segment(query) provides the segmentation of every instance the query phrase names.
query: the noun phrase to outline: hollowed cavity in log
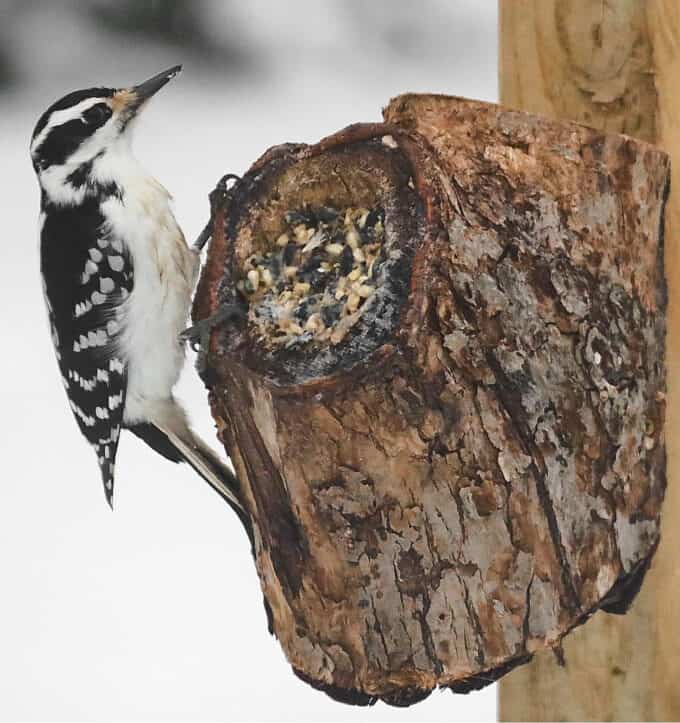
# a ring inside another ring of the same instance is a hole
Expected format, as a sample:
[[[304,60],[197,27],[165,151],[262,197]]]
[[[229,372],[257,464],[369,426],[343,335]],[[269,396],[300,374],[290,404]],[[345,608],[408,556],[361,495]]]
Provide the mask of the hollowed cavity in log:
[[[300,383],[348,370],[365,360],[391,337],[408,294],[414,248],[418,238],[419,205],[408,160],[393,146],[378,139],[357,143],[345,149],[302,160],[289,159],[271,165],[250,185],[246,202],[239,205],[235,221],[231,279],[241,301],[247,305],[247,337],[246,363],[279,384]]]

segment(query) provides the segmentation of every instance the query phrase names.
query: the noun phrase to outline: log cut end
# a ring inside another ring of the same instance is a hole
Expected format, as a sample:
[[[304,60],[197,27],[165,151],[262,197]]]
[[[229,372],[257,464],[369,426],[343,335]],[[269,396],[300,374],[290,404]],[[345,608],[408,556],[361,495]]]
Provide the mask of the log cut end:
[[[463,693],[491,682],[544,646],[552,646],[600,607],[622,613],[639,587],[659,537],[659,518],[664,489],[664,340],[666,297],[663,273],[662,215],[669,177],[667,156],[642,142],[463,99],[410,95],[394,99],[385,111],[386,123],[354,125],[314,146],[282,146],[269,150],[216,206],[213,240],[194,309],[200,319],[227,303],[242,305],[244,321],[215,329],[207,362],[212,406],[226,450],[234,461],[256,532],[257,567],[276,633],[296,674],[344,702],[410,705],[441,685]]]
[[[247,337],[232,342],[243,363],[277,385],[318,385],[320,380],[349,373],[391,340],[408,294],[414,248],[418,236],[419,212],[417,194],[409,182],[409,164],[399,150],[373,138],[321,154],[283,150],[268,162],[253,176],[249,176],[234,190],[228,224],[237,242],[229,247],[228,266],[232,288],[223,290],[247,306]]]

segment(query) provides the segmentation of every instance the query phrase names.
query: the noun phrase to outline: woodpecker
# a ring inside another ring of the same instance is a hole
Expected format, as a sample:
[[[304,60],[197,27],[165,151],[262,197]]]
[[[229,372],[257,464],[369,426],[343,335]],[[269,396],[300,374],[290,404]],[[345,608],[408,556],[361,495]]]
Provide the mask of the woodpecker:
[[[39,119],[31,138],[30,153],[41,191],[40,237],[41,271],[51,333],[65,389],[79,429],[96,452],[107,501],[112,507],[115,463],[120,431],[127,428],[160,454],[173,462],[187,461],[235,510],[250,535],[250,523],[241,503],[237,479],[212,450],[191,429],[186,413],[172,394],[184,362],[184,345],[179,336],[185,326],[200,263],[198,248],[189,248],[171,210],[169,192],[143,169],[132,153],[131,139],[135,121],[147,101],[182,70],[177,65],[136,86],[119,89],[99,87],[76,91],[55,102]]]

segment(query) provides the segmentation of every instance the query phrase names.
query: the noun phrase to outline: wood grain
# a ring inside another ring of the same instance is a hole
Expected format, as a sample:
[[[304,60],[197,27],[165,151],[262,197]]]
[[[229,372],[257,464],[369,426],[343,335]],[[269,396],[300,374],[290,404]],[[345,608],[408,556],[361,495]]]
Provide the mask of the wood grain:
[[[624,132],[658,144],[672,156],[672,187],[680,190],[680,96],[677,89],[680,76],[680,11],[675,0],[619,0],[612,2],[589,0],[500,0],[500,83],[502,103],[558,118],[576,120],[603,130]],[[669,310],[667,344],[668,399],[666,429],[668,464],[668,487],[662,522],[662,541],[640,595],[628,615],[621,619],[601,613],[564,641],[565,668],[551,654],[537,655],[533,663],[510,674],[500,684],[500,720],[680,720],[680,622],[675,597],[680,591],[680,566],[677,561],[680,538],[680,273],[677,238],[680,231],[680,206],[677,191],[672,192],[666,214],[665,263],[669,292]]]

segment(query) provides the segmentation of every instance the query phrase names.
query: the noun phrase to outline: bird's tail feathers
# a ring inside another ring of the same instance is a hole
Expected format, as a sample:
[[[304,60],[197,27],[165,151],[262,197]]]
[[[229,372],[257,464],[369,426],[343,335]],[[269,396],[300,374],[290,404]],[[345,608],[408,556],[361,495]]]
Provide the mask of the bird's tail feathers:
[[[240,498],[240,485],[235,475],[210,447],[192,430],[182,407],[173,398],[169,404],[164,406],[163,411],[148,421],[163,433],[182,458],[232,507],[245,527],[252,545],[252,527],[249,516],[245,510]]]
[[[238,483],[235,476],[227,466],[218,459],[214,452],[194,434],[188,435],[184,438],[172,431],[172,430],[160,428],[180,453],[186,462],[225,499],[238,509],[243,510],[242,503],[237,495]]]

